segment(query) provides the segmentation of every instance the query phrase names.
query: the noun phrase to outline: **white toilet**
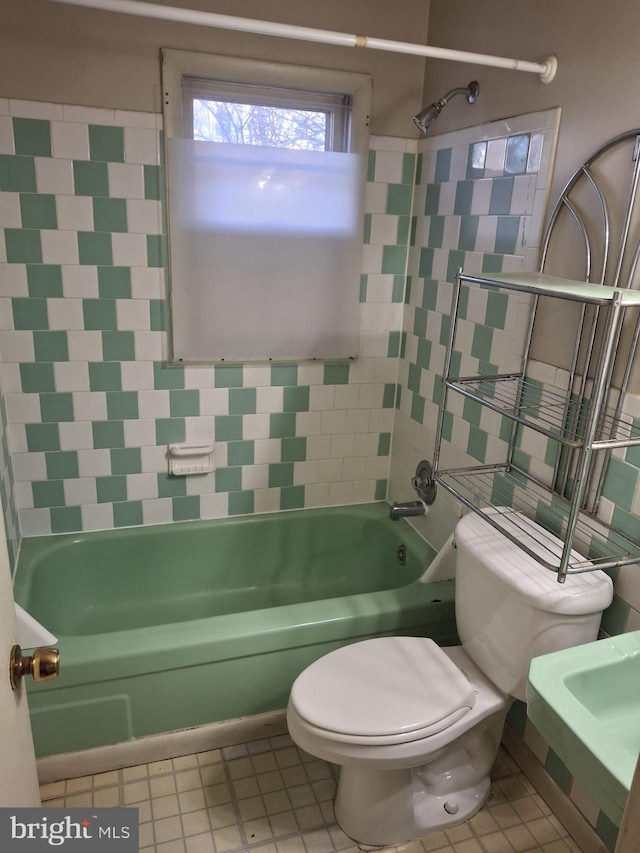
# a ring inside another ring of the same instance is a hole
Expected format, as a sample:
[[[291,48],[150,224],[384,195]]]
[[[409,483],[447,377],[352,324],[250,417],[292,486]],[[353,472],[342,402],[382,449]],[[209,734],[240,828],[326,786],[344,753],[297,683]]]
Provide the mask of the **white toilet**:
[[[482,806],[490,791],[490,773],[499,745],[506,713],[513,698],[524,700],[530,658],[596,639],[602,612],[613,600],[612,580],[600,570],[568,576],[564,584],[475,513],[461,519],[456,528],[456,619],[462,646],[441,649],[431,640],[418,637],[386,637],[366,640],[335,650],[310,665],[294,682],[287,711],[288,730],[295,743],[308,753],[342,766],[335,804],[336,819],[345,833],[364,846],[395,845],[468,819]],[[499,521],[504,528],[521,535],[524,527],[536,538],[543,532],[534,523],[514,512]]]

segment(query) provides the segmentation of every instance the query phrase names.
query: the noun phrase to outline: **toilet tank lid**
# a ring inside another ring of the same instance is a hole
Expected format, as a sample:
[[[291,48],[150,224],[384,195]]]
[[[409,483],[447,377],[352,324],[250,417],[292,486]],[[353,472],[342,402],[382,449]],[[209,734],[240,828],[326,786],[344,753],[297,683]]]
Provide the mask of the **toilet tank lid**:
[[[463,544],[471,551],[476,559],[489,568],[498,579],[522,600],[539,610],[570,615],[581,615],[599,612],[608,607],[613,598],[613,585],[610,577],[600,570],[569,574],[563,584],[558,583],[556,573],[546,568],[515,544],[502,535],[477,513],[469,513],[458,522],[454,537],[458,545]],[[507,508],[498,507],[483,510],[486,514],[497,515],[496,522],[517,539],[526,541],[527,546],[547,560],[550,550],[560,558],[563,542],[523,514]],[[583,563],[584,558],[571,551]]]

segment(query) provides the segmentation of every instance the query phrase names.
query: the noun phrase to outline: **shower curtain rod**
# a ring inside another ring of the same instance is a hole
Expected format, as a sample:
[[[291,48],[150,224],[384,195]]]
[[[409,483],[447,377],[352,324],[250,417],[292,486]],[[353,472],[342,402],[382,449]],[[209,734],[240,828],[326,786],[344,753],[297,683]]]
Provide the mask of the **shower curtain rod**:
[[[59,2],[90,8],[190,24],[341,46],[372,49],[489,66],[499,68],[537,73],[543,83],[549,83],[554,78],[557,68],[557,58],[552,54],[542,62],[534,62],[383,39],[252,19],[173,7],[133,0],[52,0]]]

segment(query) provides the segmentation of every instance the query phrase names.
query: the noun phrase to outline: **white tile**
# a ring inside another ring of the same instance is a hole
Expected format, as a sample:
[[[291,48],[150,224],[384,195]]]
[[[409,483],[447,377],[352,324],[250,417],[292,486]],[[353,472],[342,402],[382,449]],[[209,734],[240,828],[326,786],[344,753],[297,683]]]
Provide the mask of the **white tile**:
[[[10,192],[0,192],[0,227],[15,228],[22,228],[22,221],[20,203],[20,197],[18,193]]]
[[[0,386],[4,394],[11,393],[22,393],[22,384],[19,366],[17,363],[12,363],[4,364],[0,363]]]
[[[77,297],[82,298],[99,298],[99,292],[98,276],[96,266],[71,264],[72,265],[62,265],[62,275],[63,295],[67,298]]]
[[[166,390],[157,389],[159,390],[140,390],[138,393],[138,401],[139,417],[143,419],[148,418],[153,419],[170,417],[170,392]]]
[[[62,297],[60,298],[51,298],[47,299],[47,308],[49,320],[49,328],[52,330],[84,330],[84,317],[83,313],[82,300],[68,297]]]
[[[89,391],[89,385],[88,364],[81,362],[55,362],[53,366],[54,372],[56,392]]]
[[[83,530],[99,530],[112,529],[114,525],[113,516],[113,504],[95,504],[81,506],[82,526]]]
[[[256,414],[243,416],[243,437],[247,440],[253,440],[267,438],[270,432],[270,419],[268,413],[260,413]]]
[[[115,115],[113,110],[72,105],[63,105],[63,117],[64,121],[90,124],[114,126],[115,122]]]
[[[156,130],[144,128],[135,128],[125,127],[124,132],[125,156],[125,163],[131,163],[157,165],[159,164],[159,136]]]
[[[19,512],[20,529],[23,536],[30,536],[47,535],[51,533],[51,526],[50,513],[48,509],[38,509],[29,508],[23,509]],[[47,805],[52,805],[48,802]]]
[[[144,331],[150,329],[150,308],[148,300],[132,299],[116,299],[116,308],[117,326],[118,330],[129,330]]]
[[[63,111],[62,105],[44,102],[15,99],[9,99],[9,107],[11,115],[15,117],[26,118],[31,118],[47,120],[61,119]]]
[[[23,394],[7,394],[4,398],[6,409],[8,422],[15,423],[37,423],[41,421],[39,395],[22,393]]]
[[[50,158],[36,157],[35,160],[36,182],[38,193],[60,194],[71,195],[74,193],[74,185],[72,163],[70,160],[62,160]]]
[[[55,121],[51,122],[52,155],[56,158],[71,160],[90,160],[88,124],[66,121]]]
[[[94,478],[88,477],[82,478],[73,478],[65,479],[63,483],[65,502],[66,506],[76,505],[93,504],[97,502],[96,487],[96,482]]]
[[[59,230],[66,231],[94,231],[93,207],[91,198],[80,196],[75,196],[58,194],[56,199],[57,222]]]
[[[69,358],[70,361],[92,362],[103,360],[102,339],[102,335],[100,331],[82,331],[70,330],[67,335]]]
[[[129,198],[127,200],[127,224],[129,233],[158,234],[162,233],[162,206],[160,201]]]
[[[145,192],[144,185],[144,173],[142,165],[122,163],[108,163],[109,196],[114,197],[130,199],[144,199]]]
[[[78,465],[79,475],[81,478],[90,477],[107,476],[111,475],[111,455],[109,449],[85,449],[78,450]]]
[[[74,414],[77,421],[83,421],[108,420],[106,396],[106,392],[98,391],[87,391],[85,392],[74,392],[73,396]]]
[[[166,338],[165,333],[153,331],[136,331],[134,334],[136,359],[144,361],[159,361],[166,358]]]
[[[151,268],[144,266],[139,266],[131,269],[132,298],[137,299],[161,299],[165,297],[165,274],[163,269],[159,268]],[[146,265],[146,256],[144,262]]]
[[[115,121],[117,126],[142,128],[157,129],[157,119],[162,117],[154,113],[125,110],[115,110]]]
[[[25,264],[4,264],[0,266],[0,293],[4,296],[9,296],[24,297],[28,296],[28,284]]]
[[[65,231],[43,230],[40,232],[42,251],[42,255],[43,263],[52,264],[77,264],[79,260],[78,244],[77,239],[77,232],[73,231]]]
[[[173,504],[171,498],[159,498],[150,500],[143,500],[143,524],[153,524],[173,522]]]
[[[0,115],[0,154],[15,154],[13,131],[13,125],[12,118],[7,115]]]
[[[113,265],[118,266],[143,267],[147,265],[147,248],[146,235],[142,234],[114,233],[111,236],[112,247]]]
[[[93,448],[93,436],[92,427],[90,422],[77,422],[67,422],[59,424],[59,429],[61,450],[76,450]]]
[[[42,480],[47,480],[47,472],[45,454],[38,452],[33,452],[29,453],[12,453],[13,474],[15,482]]]
[[[146,445],[155,444],[155,419],[140,419],[136,420],[124,420],[124,439],[126,447],[134,447],[138,446],[143,447]]]
[[[122,390],[131,391],[153,390],[154,384],[153,362],[146,361],[121,362],[121,372]]]

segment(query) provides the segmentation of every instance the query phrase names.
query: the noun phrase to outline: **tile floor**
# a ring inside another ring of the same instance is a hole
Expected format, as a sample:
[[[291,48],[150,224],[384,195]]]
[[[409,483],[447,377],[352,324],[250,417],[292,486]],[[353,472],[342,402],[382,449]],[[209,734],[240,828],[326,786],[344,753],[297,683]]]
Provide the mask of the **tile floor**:
[[[287,735],[210,751],[41,786],[42,805],[73,807],[133,806],[139,808],[140,850],[149,853],[323,853],[347,853],[358,848],[336,825],[332,803],[335,787],[335,768],[296,749]],[[516,851],[543,851],[547,853],[581,852],[576,844],[506,751],[501,748],[493,773],[494,783],[491,798],[482,810],[468,822],[452,829],[431,833],[418,841],[387,849],[411,853],[434,851],[441,853],[512,853]]]

